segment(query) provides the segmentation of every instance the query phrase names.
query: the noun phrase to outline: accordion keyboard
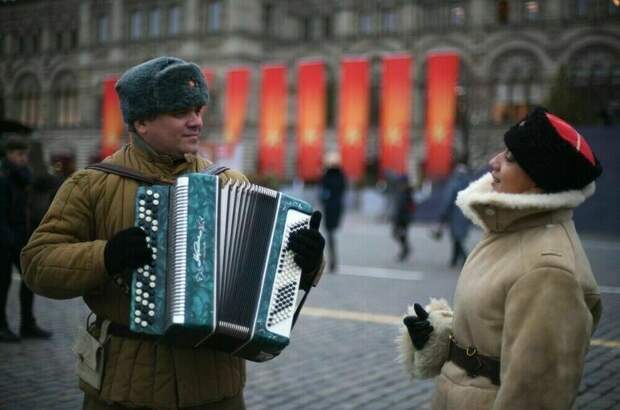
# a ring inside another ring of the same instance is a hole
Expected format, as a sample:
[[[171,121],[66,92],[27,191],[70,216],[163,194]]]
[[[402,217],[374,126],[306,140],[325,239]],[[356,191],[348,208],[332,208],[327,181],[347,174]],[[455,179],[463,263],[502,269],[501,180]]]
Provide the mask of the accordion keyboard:
[[[152,324],[155,316],[155,309],[154,290],[157,284],[157,278],[154,271],[157,257],[157,247],[158,213],[158,209],[160,194],[151,190],[146,190],[145,195],[139,198],[138,217],[138,226],[144,230],[147,234],[146,239],[148,244],[151,248],[153,258],[151,262],[137,269],[135,288],[134,311],[134,323],[144,328]]]
[[[294,314],[295,306],[301,274],[301,270],[294,260],[294,252],[288,249],[289,238],[292,233],[309,225],[309,216],[305,214],[295,211],[290,211],[288,215],[277,268],[273,292],[268,312],[267,323],[267,329],[275,333],[284,335],[288,335],[291,327],[290,323]]]

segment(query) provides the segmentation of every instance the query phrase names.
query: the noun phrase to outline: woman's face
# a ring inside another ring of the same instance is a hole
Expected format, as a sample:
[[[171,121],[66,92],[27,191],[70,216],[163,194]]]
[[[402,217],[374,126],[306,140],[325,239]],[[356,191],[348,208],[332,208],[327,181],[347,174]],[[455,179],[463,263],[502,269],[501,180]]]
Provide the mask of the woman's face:
[[[490,171],[493,178],[492,187],[495,192],[502,193],[525,193],[527,192],[538,193],[542,192],[514,159],[510,151],[507,149],[499,153],[492,158],[489,163],[491,169]]]

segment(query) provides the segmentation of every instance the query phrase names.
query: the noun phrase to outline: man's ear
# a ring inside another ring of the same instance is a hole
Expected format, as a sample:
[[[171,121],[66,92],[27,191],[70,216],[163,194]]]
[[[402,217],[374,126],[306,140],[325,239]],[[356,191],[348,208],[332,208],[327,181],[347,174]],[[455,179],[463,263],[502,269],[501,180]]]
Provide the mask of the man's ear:
[[[146,120],[142,120],[144,119],[140,120],[135,120],[133,123],[133,125],[136,131],[140,136],[144,135],[144,134],[147,130]]]

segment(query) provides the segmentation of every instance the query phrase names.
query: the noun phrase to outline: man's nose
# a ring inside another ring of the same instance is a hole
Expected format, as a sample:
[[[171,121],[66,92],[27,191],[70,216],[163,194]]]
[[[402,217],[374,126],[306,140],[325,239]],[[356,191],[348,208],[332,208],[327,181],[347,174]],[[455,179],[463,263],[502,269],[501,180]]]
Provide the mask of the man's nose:
[[[193,112],[191,112],[188,121],[188,126],[192,128],[198,127],[202,127],[203,123],[203,121],[201,113]]]

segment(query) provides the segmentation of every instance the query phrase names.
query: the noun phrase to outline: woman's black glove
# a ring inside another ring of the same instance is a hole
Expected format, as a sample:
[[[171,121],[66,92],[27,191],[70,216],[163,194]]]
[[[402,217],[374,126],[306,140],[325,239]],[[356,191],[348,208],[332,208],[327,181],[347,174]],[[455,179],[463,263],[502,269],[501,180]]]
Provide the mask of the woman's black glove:
[[[309,228],[303,228],[293,232],[289,238],[289,248],[295,253],[294,260],[302,271],[302,277],[301,281],[302,287],[306,289],[311,286],[314,275],[320,267],[322,260],[323,252],[325,244],[325,240],[319,231],[319,227],[322,215],[319,211],[314,211],[310,219]]]
[[[131,227],[115,234],[112,238],[108,240],[104,250],[104,261],[107,271],[110,275],[119,273],[126,269],[132,270],[149,263],[152,259],[152,252],[146,241],[146,234],[140,227]]]
[[[425,345],[429,339],[430,334],[434,329],[428,320],[428,315],[429,315],[421,305],[416,303],[413,308],[418,316],[407,316],[402,320],[408,330],[409,335],[413,344],[417,350],[421,350]]]

